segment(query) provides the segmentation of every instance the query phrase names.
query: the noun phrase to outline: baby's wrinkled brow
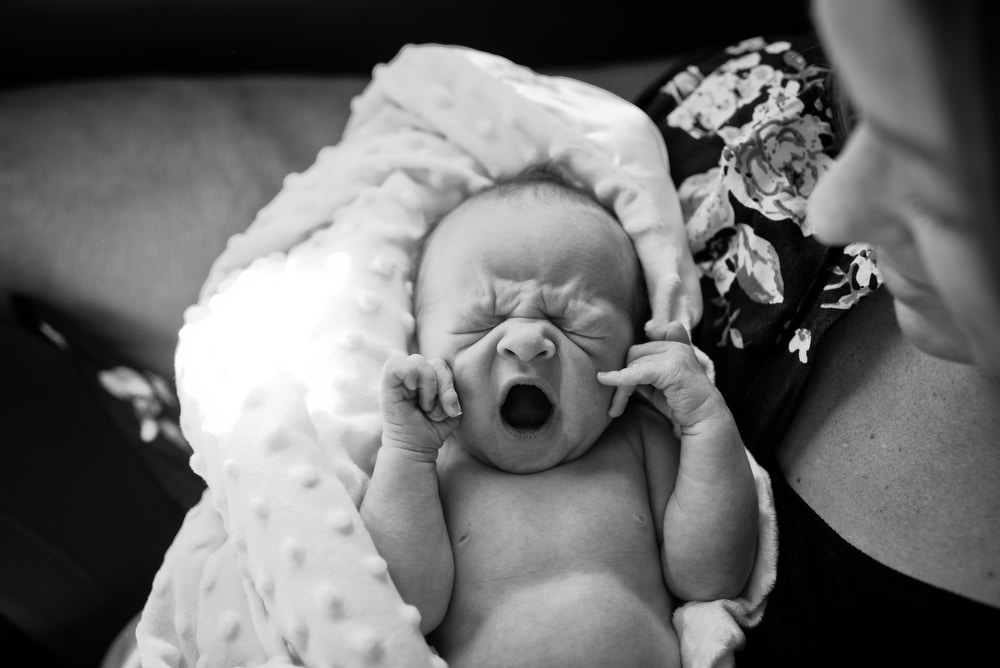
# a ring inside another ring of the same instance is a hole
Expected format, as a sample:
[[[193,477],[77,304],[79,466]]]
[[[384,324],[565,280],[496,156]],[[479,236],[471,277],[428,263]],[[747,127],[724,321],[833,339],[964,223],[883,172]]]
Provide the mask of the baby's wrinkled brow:
[[[493,318],[496,314],[496,303],[495,294],[491,293],[471,297],[471,298],[464,299],[457,304],[455,309],[460,319],[465,320],[473,320],[487,318]]]

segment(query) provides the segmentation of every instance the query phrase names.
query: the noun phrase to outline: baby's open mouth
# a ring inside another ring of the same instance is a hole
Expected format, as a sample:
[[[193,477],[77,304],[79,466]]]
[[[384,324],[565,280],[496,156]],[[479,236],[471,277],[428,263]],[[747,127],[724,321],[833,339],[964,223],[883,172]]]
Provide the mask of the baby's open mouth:
[[[530,385],[519,384],[511,387],[506,396],[500,409],[501,416],[512,428],[523,430],[536,430],[545,424],[552,412],[553,405],[546,395],[540,388]]]

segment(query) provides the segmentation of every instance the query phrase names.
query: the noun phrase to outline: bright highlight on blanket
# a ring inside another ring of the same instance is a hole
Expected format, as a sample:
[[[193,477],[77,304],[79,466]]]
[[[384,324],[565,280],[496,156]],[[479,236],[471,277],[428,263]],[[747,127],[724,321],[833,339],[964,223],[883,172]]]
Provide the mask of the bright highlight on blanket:
[[[589,191],[618,218],[634,243],[646,277],[654,322],[697,322],[701,315],[700,291],[661,137],[643,111],[605,91],[571,79],[542,76],[496,56],[464,48],[426,45],[405,47],[391,63],[375,68],[370,86],[352,102],[351,116],[340,143],[322,149],[309,170],[286,177],[283,187],[243,234],[234,236],[213,266],[197,303],[186,312],[175,363],[183,431],[195,451],[190,465],[209,485],[204,497],[186,518],[157,575],[136,634],[143,666],[443,666],[419,631],[419,612],[402,601],[358,514],[381,439],[377,386],[385,359],[411,349],[414,328],[411,281],[419,238],[440,218],[472,194],[536,164],[546,164],[571,183]],[[761,504],[760,544],[755,568],[743,599],[700,604],[679,628],[683,651],[710,666],[742,639],[739,628],[759,618],[774,574],[773,509],[765,473],[755,466]]]

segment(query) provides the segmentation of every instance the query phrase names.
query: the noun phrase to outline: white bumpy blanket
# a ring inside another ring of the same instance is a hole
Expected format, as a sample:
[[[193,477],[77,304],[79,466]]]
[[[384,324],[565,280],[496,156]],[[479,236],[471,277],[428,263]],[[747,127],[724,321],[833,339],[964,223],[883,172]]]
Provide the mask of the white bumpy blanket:
[[[542,76],[501,58],[465,48],[425,45],[405,47],[391,63],[376,68],[370,86],[352,102],[352,115],[339,144],[322,149],[310,169],[287,177],[283,188],[243,234],[234,236],[213,266],[197,304],[186,312],[176,359],[182,427],[195,452],[190,465],[209,485],[204,498],[187,516],[156,577],[136,632],[143,668],[190,666],[442,666],[419,632],[419,612],[402,601],[357,512],[381,441],[377,385],[384,359],[410,348],[414,328],[410,282],[419,239],[440,217],[470,195],[533,164],[548,164],[613,210],[633,240],[647,278],[654,320],[697,322],[701,309],[698,283],[660,135],[641,110],[600,89],[570,79]],[[688,664],[726,663],[742,638],[740,626],[756,622],[773,579],[775,561],[773,506],[766,476],[755,464],[761,499],[761,540],[754,574],[742,599],[684,606],[675,616]]]

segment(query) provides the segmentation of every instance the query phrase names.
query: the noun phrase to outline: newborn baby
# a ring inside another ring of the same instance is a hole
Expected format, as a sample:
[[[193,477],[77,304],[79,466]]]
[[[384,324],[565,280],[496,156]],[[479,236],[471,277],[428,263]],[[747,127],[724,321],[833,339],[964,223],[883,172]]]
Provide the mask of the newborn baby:
[[[697,360],[682,326],[671,326],[655,340],[635,345],[647,312],[642,274],[630,240],[616,220],[594,200],[550,178],[530,177],[498,185],[465,201],[439,223],[426,241],[414,292],[419,354],[390,359],[383,369],[380,399],[384,426],[382,446],[360,513],[404,600],[421,610],[423,631],[450,666],[679,666],[678,640],[670,622],[676,599],[705,600],[737,596],[746,582],[755,553],[758,504],[750,466],[730,411]],[[670,422],[646,401],[628,401],[638,385],[653,386],[653,396],[679,428],[679,440]]]

